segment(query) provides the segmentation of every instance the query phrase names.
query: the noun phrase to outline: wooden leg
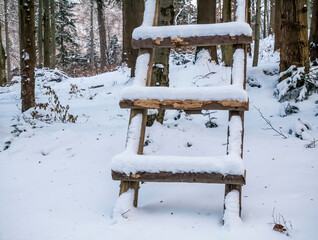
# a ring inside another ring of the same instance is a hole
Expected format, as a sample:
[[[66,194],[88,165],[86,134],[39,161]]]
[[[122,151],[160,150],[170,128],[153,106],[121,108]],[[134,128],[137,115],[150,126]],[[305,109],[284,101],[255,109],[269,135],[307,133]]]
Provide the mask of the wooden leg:
[[[231,192],[233,190],[237,190],[239,193],[239,217],[241,217],[241,208],[242,210],[241,203],[241,197],[242,193],[241,195],[242,186],[240,185],[226,184],[225,187],[225,195],[224,199],[226,199],[227,194]],[[226,208],[225,204],[225,200],[224,202],[224,212]]]
[[[121,180],[120,189],[119,196],[124,193],[128,191],[130,189],[134,189],[135,195],[134,193],[134,197],[133,206],[136,207],[137,207],[138,201],[139,182],[122,181]]]

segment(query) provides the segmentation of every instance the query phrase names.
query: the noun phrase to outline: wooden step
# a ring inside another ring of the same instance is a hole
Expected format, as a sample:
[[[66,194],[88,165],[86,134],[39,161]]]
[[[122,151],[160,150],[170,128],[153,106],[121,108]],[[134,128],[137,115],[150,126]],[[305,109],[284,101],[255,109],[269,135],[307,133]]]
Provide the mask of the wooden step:
[[[252,34],[252,30],[248,23],[240,22],[230,22],[228,23],[206,24],[180,25],[164,26],[142,26],[135,29],[133,33],[132,45],[133,49],[150,48],[185,47],[200,46],[227,45],[252,43],[253,39]]]
[[[212,183],[227,184],[246,185],[246,180],[245,175],[236,175],[228,174],[230,175],[225,175],[218,173],[209,173],[205,172],[199,173],[187,172],[183,173],[161,172],[157,173],[145,172],[138,172],[134,174],[127,175],[121,172],[112,171],[112,179],[115,180],[128,181],[151,182],[176,182],[199,183]]]
[[[247,92],[243,89],[238,88],[232,85],[228,86],[196,88],[194,87],[172,88],[162,87],[127,87],[122,93],[120,104],[120,108],[141,109],[165,109],[188,110],[226,110],[247,111],[249,107]]]

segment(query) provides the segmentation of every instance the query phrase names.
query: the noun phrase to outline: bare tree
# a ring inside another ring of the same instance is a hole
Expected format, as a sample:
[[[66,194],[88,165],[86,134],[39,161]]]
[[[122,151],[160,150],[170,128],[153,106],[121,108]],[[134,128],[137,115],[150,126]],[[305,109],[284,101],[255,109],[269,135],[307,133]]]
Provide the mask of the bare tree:
[[[274,28],[275,34],[275,50],[280,50],[280,46],[282,33],[281,26],[281,12],[282,4],[283,0],[275,0],[275,30]]]
[[[20,56],[21,66],[21,89],[22,109],[22,113],[35,105],[35,100],[34,91],[35,85],[34,72],[36,61],[35,33],[35,27],[34,0],[19,0],[20,22],[20,38],[23,42],[19,45],[22,47]]]
[[[5,66],[6,58],[4,48],[2,44],[2,40],[1,23],[0,26],[0,86],[4,86],[5,85],[7,80],[6,79],[6,75]]]
[[[106,29],[105,25],[104,8],[104,4],[103,0],[96,0],[97,4],[97,10],[98,24],[100,43],[100,54],[101,62],[100,67],[101,71],[104,71],[106,66],[106,49],[107,45],[106,40]]]
[[[7,66],[7,79],[8,83],[10,81],[11,63],[11,53],[10,48],[11,44],[9,36],[8,18],[8,0],[4,0],[4,9],[5,13],[4,14],[5,26],[5,30],[6,48]]]
[[[275,32],[275,13],[276,5],[275,0],[270,0],[270,19],[269,30],[269,34],[274,34]]]
[[[91,50],[90,55],[90,61],[92,70],[94,70],[95,66],[95,61],[94,44],[94,0],[90,0],[90,46]]]
[[[281,41],[280,68],[280,72],[286,71],[290,66],[295,65],[298,67],[305,66],[305,70],[309,70],[309,61],[308,36],[307,17],[307,13],[306,0],[296,0],[292,1],[282,1],[282,37],[285,41]]]
[[[39,0],[38,5],[38,29],[37,33],[38,51],[38,66],[41,68],[43,65],[43,30],[42,28],[43,24],[43,0]]]
[[[216,0],[197,0],[197,23],[199,24],[203,24],[216,23]],[[217,64],[218,62],[217,50],[216,46],[213,46],[209,47],[197,47],[197,53],[203,49],[205,49],[209,51],[212,60],[214,60]]]
[[[50,54],[51,58],[50,63],[52,69],[55,69],[56,65],[56,29],[55,12],[55,0],[50,0],[50,24],[50,35],[51,39],[50,50]]]
[[[222,51],[222,59],[225,63],[226,66],[232,66],[233,60],[233,46],[231,45],[227,45],[229,46],[223,46],[221,47]],[[230,22],[231,20],[231,15],[232,1],[230,0],[224,0],[223,3],[223,22]]]
[[[132,49],[131,43],[132,37],[132,33],[135,28],[141,25],[143,19],[144,5],[144,0],[122,0],[123,14],[123,53],[122,58],[124,63],[125,61],[130,69],[131,67],[131,77],[135,76],[135,63],[137,58],[138,52],[137,50]]]
[[[169,86],[169,64],[170,48],[156,48],[155,53],[154,62],[152,71],[151,86]],[[160,2],[158,20],[158,25],[161,26],[169,25],[173,25],[175,13],[173,4],[173,0],[161,0]],[[164,110],[159,110],[157,115],[155,114],[148,116],[147,126],[151,126],[153,124],[154,120],[156,120],[161,123],[163,123],[164,116],[165,112]]]
[[[51,0],[43,0],[44,2],[44,67],[50,68],[50,3],[49,1]]]
[[[255,33],[254,49],[253,66],[254,67],[258,65],[259,50],[260,34],[260,22],[261,12],[260,14],[261,8],[261,0],[257,0],[256,5],[256,16]]]

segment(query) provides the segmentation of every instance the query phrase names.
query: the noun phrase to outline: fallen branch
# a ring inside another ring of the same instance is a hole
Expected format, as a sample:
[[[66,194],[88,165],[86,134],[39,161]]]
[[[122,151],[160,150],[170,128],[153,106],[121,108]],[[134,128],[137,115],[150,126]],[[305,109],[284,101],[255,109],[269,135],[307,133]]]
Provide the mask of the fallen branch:
[[[283,134],[281,130],[279,130],[275,129],[269,120],[265,118],[259,108],[257,108],[254,104],[254,108],[258,111],[260,115],[265,121],[267,125],[269,125],[270,128],[281,136],[285,139],[287,139],[287,136]]]

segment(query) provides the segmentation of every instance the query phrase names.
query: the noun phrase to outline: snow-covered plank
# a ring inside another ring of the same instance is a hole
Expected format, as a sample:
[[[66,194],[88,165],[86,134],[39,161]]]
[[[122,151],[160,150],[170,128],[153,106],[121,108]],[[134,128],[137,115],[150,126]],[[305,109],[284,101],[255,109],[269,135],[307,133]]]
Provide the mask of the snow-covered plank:
[[[229,22],[227,23],[205,24],[181,25],[159,26],[141,26],[135,29],[133,33],[132,45],[134,49],[160,47],[171,47],[194,46],[208,46],[217,45],[240,44],[252,43],[252,30],[248,23],[240,22]]]
[[[190,172],[182,173],[162,172],[156,173],[142,172],[138,172],[135,174],[126,175],[125,173],[112,171],[112,176],[113,180],[129,181],[134,182],[134,181],[143,182],[176,182],[199,183],[207,183],[230,184],[245,185],[245,180],[244,176],[240,175],[225,175],[217,173],[196,173]]]
[[[243,162],[240,156],[231,155],[217,156],[192,156],[190,157],[186,156],[152,155],[139,155],[126,151],[125,151],[120,154],[114,156],[111,165],[111,169],[116,172],[123,172],[128,176],[140,172],[157,173],[161,172],[182,173],[218,173],[224,175],[244,175],[244,169]]]
[[[249,102],[242,102],[229,100],[217,101],[211,101],[189,100],[165,100],[161,101],[156,99],[152,99],[148,100],[120,100],[120,108],[139,109],[160,109],[181,110],[185,110],[193,114],[193,113],[197,114],[201,114],[201,110],[226,110],[245,111],[249,111]]]
[[[199,88],[189,87],[172,88],[164,87],[143,87],[139,86],[126,87],[122,92],[120,104],[121,108],[146,109],[175,109],[198,110],[206,109],[207,110],[213,109],[218,110],[239,110],[243,111],[248,110],[248,97],[247,92],[243,89],[233,85],[212,87],[197,87]]]

